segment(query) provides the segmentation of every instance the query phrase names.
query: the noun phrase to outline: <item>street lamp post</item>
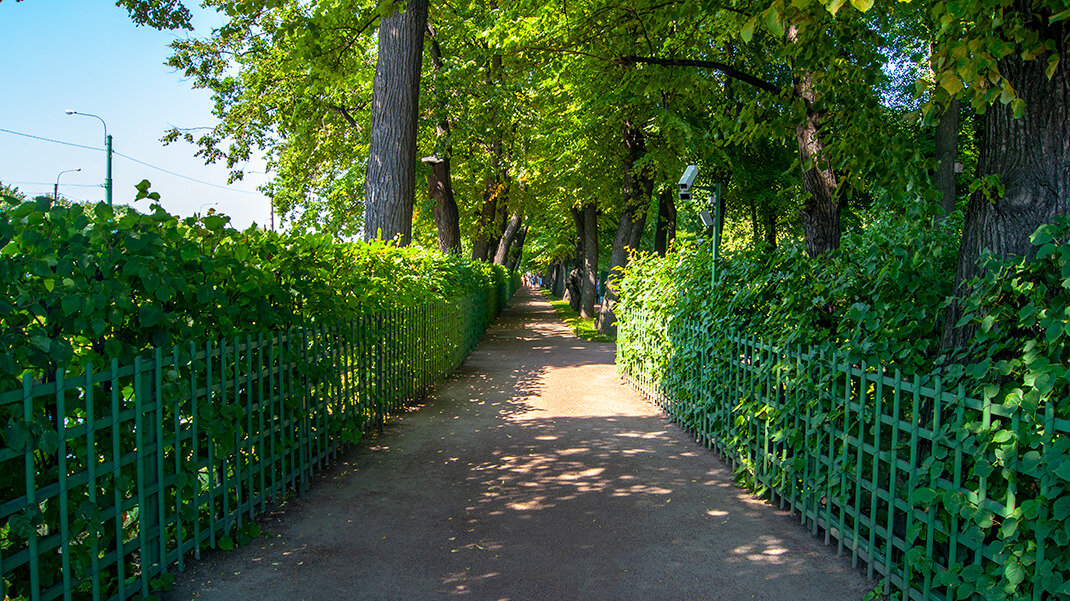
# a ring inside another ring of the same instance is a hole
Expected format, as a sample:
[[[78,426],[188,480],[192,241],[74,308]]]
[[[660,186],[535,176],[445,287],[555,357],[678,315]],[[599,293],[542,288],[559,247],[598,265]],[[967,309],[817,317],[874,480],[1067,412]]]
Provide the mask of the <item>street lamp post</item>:
[[[703,191],[713,193],[707,199],[714,212],[712,216],[707,208],[700,211],[699,217],[705,227],[711,231],[712,246],[711,251],[711,282],[715,287],[717,280],[716,264],[719,252],[719,248],[723,219],[721,197],[722,191],[720,182],[711,187],[694,185],[698,174],[698,168],[694,165],[689,165],[678,183],[679,189],[679,197],[681,201],[690,200],[693,191]]]
[[[98,115],[80,112],[70,109],[66,109],[65,113],[69,115],[80,115],[89,117],[93,117],[101,121],[104,127],[106,158],[106,168],[105,191],[106,200],[109,205],[113,205],[112,186],[112,136],[107,133],[107,125],[103,118]]]
[[[58,202],[59,199],[58,192],[60,177],[62,174],[70,172],[80,172],[82,168],[77,168],[75,169],[70,169],[61,171],[57,175],[56,182],[54,188],[54,201]]]

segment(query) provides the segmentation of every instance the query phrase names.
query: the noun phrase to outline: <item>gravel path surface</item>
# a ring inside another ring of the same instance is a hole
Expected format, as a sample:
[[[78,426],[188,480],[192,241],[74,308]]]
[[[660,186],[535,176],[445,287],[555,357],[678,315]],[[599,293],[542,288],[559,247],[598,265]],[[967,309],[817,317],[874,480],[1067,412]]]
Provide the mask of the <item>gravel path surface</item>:
[[[381,435],[355,449],[315,481],[305,498],[292,500],[262,521],[270,535],[234,552],[205,553],[200,561],[189,562],[166,600],[425,600],[457,598],[475,601],[578,600],[858,600],[875,586],[803,529],[795,519],[733,486],[729,469],[615,377],[613,344],[578,341],[538,293],[522,289],[462,368],[434,391],[424,406],[403,415]]]

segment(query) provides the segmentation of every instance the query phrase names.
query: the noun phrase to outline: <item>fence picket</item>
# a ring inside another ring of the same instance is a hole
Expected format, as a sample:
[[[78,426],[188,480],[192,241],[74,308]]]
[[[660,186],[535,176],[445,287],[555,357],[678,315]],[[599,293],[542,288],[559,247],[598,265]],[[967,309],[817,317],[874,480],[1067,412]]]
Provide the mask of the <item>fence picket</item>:
[[[1070,421],[1058,417],[1052,402],[1044,401],[1035,419],[1015,406],[967,397],[965,389],[945,390],[941,378],[907,378],[894,366],[862,362],[855,364],[837,350],[783,348],[734,333],[716,334],[697,320],[671,323],[656,314],[623,307],[618,316],[617,372],[703,442],[720,453],[741,478],[762,495],[789,508],[811,532],[851,555],[853,565],[864,563],[868,577],[884,577],[885,591],[899,590],[908,599],[943,601],[974,595],[980,584],[958,572],[971,564],[983,568],[973,574],[1000,573],[1004,561],[1018,562],[1032,570],[1019,593],[1035,600],[1046,599],[1070,574],[1049,559],[1056,544],[1050,531],[1037,528],[1035,550],[1009,560],[1001,556],[1000,525],[1004,519],[1018,519],[1025,500],[1060,494],[1063,483],[1054,475],[1023,466],[1026,450],[1043,457],[1064,452]],[[1043,431],[1043,448],[1019,449],[1016,433],[1033,426]],[[1039,503],[1040,519],[1051,519],[1051,503]],[[997,451],[988,446],[997,432],[1004,443]],[[947,508],[955,499],[967,509]]]
[[[351,428],[366,430],[382,424],[385,414],[418,397],[460,363],[517,286],[516,280],[471,297],[360,318],[351,323],[240,336],[155,349],[123,366],[113,359],[106,369],[23,375],[18,390],[0,392],[0,404],[27,433],[25,446],[0,447],[0,468],[20,475],[19,488],[0,497],[0,526],[5,534],[0,550],[0,581],[4,598],[117,600],[150,595],[172,563],[182,570],[187,551],[198,557],[202,546],[218,547],[291,489],[303,494],[312,478],[353,438]]]

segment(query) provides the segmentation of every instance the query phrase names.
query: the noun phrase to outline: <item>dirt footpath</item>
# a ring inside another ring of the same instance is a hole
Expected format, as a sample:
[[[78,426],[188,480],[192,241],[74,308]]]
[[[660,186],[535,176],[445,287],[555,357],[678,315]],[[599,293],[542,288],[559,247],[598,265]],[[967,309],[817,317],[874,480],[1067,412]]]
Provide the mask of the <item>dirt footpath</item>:
[[[794,519],[734,487],[726,467],[615,377],[613,344],[578,341],[538,294],[522,289],[460,371],[437,389],[424,407],[403,416],[383,434],[347,456],[314,484],[310,492],[264,521],[271,535],[234,552],[208,554],[187,568],[166,600],[427,600],[457,598],[476,601],[579,600],[858,600],[875,586],[805,531]]]

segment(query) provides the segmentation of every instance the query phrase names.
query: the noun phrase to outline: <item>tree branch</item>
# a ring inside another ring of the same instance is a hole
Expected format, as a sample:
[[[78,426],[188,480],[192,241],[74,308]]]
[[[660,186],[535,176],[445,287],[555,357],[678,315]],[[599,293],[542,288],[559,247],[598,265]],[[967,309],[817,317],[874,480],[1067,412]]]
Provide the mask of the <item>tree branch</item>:
[[[768,92],[777,93],[781,91],[780,87],[726,64],[714,61],[686,59],[664,59],[652,57],[626,56],[613,60],[617,64],[626,66],[637,64],[651,64],[670,67],[692,67],[713,69],[730,77]]]
[[[353,127],[359,130],[360,126],[359,125],[352,116],[349,110],[345,107],[336,105],[326,102],[323,103],[327,108],[335,111],[346,121]]]

